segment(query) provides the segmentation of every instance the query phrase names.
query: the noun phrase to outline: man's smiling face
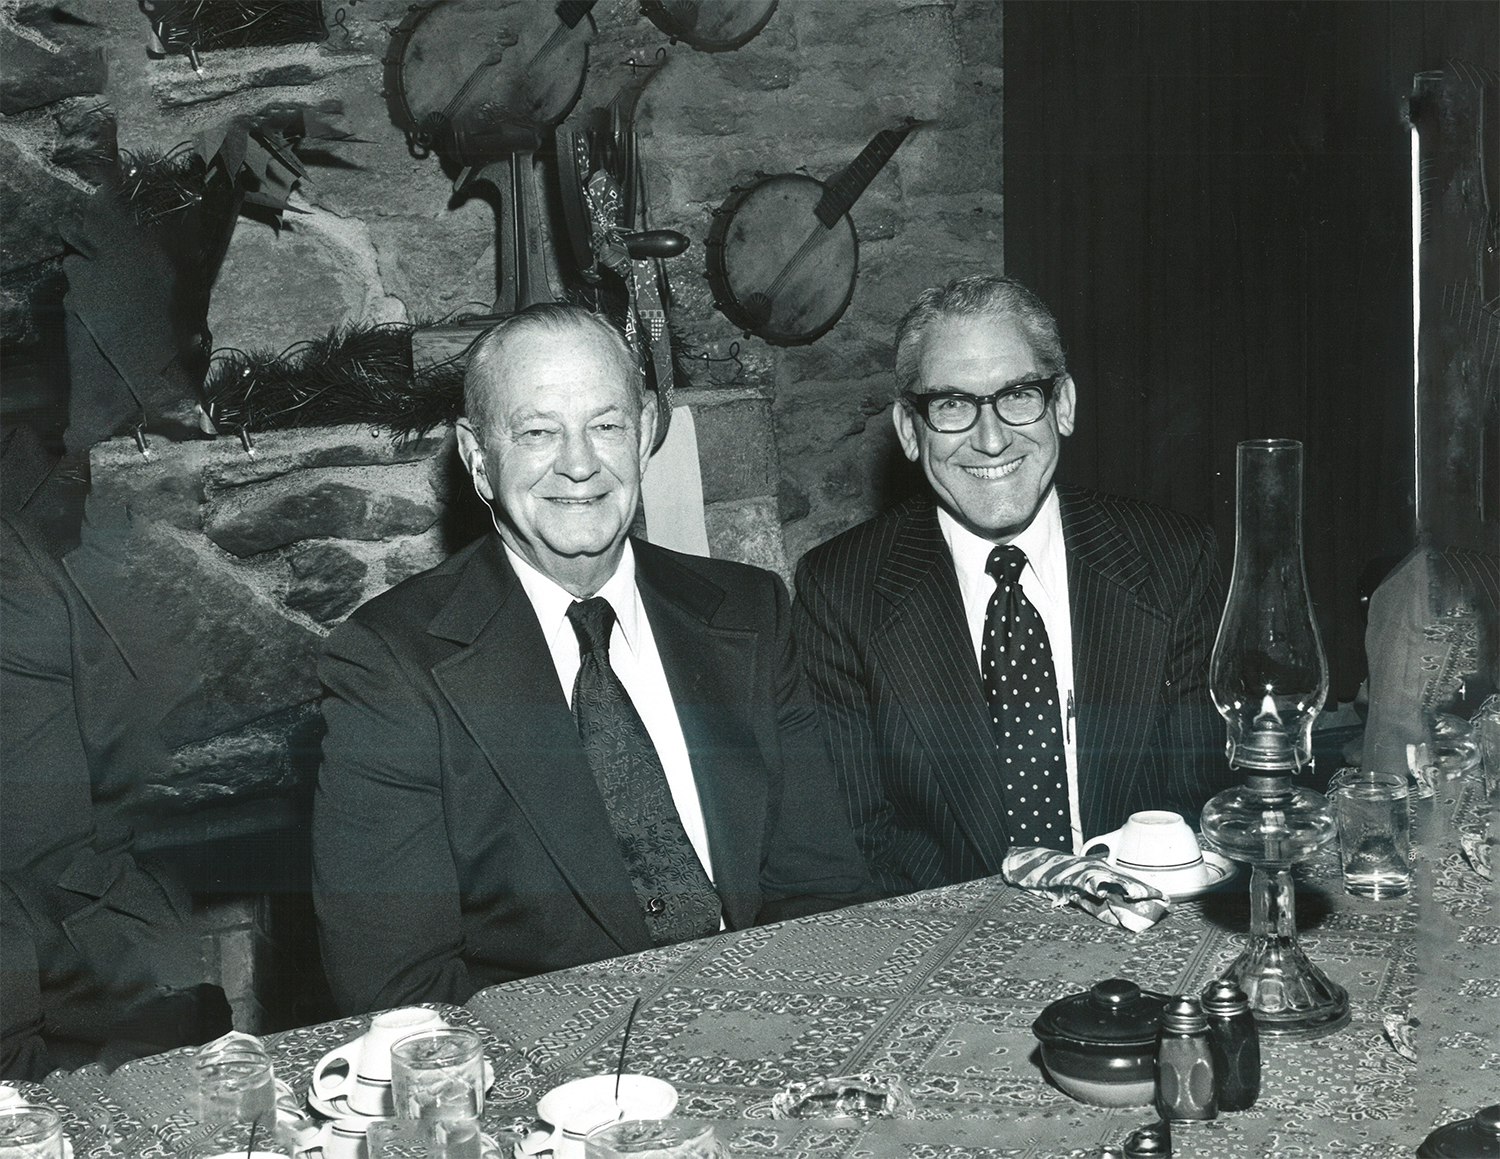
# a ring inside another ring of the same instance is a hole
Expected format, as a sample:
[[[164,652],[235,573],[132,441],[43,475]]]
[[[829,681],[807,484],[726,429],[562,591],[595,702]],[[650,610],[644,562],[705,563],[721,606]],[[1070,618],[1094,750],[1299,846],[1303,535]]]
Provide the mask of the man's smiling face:
[[[642,473],[650,451],[654,410],[644,412],[622,355],[597,332],[579,327],[570,332],[528,331],[513,335],[495,372],[489,430],[477,431],[461,423],[459,441],[481,494],[496,506],[501,536],[512,549],[569,590],[595,588],[613,573],[637,507]]]
[[[972,532],[999,545],[1010,541],[1029,524],[1050,489],[1062,439],[1074,430],[1075,391],[1071,376],[1062,376],[1046,413],[1035,423],[1014,428],[1000,421],[992,406],[982,407],[977,424],[965,433],[939,434],[898,401],[893,416],[900,444],[909,459],[920,463],[940,505]],[[984,396],[1015,384],[1045,378],[1057,369],[1041,365],[1024,330],[1011,319],[985,316],[951,316],[935,320],[924,335],[915,393],[954,391]]]

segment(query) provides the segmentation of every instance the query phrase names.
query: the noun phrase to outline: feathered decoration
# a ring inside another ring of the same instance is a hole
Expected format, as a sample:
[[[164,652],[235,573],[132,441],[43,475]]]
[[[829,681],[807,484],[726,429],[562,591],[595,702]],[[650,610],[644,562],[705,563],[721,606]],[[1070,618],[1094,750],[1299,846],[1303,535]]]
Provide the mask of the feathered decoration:
[[[222,434],[365,422],[390,433],[397,442],[419,436],[463,413],[462,364],[456,360],[413,374],[410,323],[336,326],[324,338],[296,345],[281,352],[228,350],[218,352],[206,386],[208,416]]]
[[[140,0],[140,6],[150,22],[162,53],[186,53],[196,62],[197,52],[256,46],[271,46],[322,41],[327,36],[321,0]]]
[[[119,197],[128,205],[137,224],[148,225],[195,207],[203,197],[208,173],[207,161],[187,141],[165,154],[155,155],[120,150],[117,162],[116,185]]]

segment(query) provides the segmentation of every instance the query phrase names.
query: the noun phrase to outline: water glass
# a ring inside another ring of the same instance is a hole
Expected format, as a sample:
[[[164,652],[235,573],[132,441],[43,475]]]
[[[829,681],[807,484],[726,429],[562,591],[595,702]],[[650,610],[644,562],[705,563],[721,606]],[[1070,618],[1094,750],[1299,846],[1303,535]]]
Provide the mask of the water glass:
[[[1430,753],[1432,761],[1447,781],[1463,777],[1477,778],[1481,774],[1482,758],[1481,738],[1476,728],[1470,722],[1452,714],[1443,713],[1435,716],[1430,732]]]
[[[8,1105],[0,1110],[0,1159],[63,1159],[65,1153],[61,1120],[57,1113],[49,1108],[23,1105]]]
[[[276,1125],[276,1094],[271,1060],[259,1043],[247,1038],[237,1038],[227,1041],[221,1040],[200,1048],[194,1061],[199,1104],[199,1121],[205,1124],[238,1122],[257,1124],[261,1135],[268,1141],[274,1133]]]
[[[1492,797],[1500,794],[1500,694],[1489,696],[1471,721],[1480,739],[1485,790]]]
[[[1410,818],[1407,779],[1403,774],[1350,768],[1336,773],[1329,786],[1338,824],[1342,868],[1346,891],[1355,896],[1379,900],[1404,894],[1409,890],[1412,878],[1409,849]]]
[[[729,1150],[718,1141],[711,1125],[671,1119],[661,1120],[634,1120],[613,1124],[589,1135],[585,1141],[585,1159],[732,1159]]]
[[[424,1122],[433,1159],[480,1159],[481,1141],[478,1121],[483,1109],[483,1049],[479,1035],[463,1028],[445,1028],[427,1030],[397,1041],[391,1048],[392,1085],[397,1117]]]

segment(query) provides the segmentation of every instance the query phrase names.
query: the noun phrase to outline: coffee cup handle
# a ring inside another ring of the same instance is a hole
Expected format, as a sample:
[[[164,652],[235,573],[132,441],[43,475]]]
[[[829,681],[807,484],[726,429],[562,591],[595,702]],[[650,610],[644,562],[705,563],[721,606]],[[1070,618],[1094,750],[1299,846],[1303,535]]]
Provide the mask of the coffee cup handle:
[[[1118,840],[1123,827],[1107,833],[1097,836],[1084,843],[1083,853],[1085,857],[1098,855],[1096,847],[1103,847],[1104,859],[1112,864],[1116,856],[1115,851]]]
[[[325,1055],[318,1064],[312,1075],[311,1086],[315,1094],[324,1100],[342,1093],[345,1086],[351,1083],[359,1060],[351,1055],[347,1045]],[[326,1078],[326,1072],[332,1064],[342,1061],[346,1065],[347,1071],[343,1077]]]

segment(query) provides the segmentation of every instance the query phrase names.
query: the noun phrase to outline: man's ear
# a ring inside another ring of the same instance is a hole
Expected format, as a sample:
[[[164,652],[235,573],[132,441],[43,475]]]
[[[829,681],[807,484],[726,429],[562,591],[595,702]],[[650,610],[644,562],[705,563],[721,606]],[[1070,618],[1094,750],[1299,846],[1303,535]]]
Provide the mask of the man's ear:
[[[893,405],[892,418],[898,439],[905,455],[912,462],[919,462],[920,445],[915,424],[917,420],[908,407],[899,398]]]
[[[494,489],[488,479],[483,450],[480,440],[467,417],[459,417],[455,425],[459,455],[470,475],[477,493],[487,502],[492,502],[496,499]]]
[[[1059,381],[1054,398],[1055,409],[1059,434],[1064,437],[1070,436],[1075,429],[1076,407],[1076,395],[1074,382],[1070,374],[1065,374]]]
[[[655,391],[647,391],[645,395],[639,418],[640,432],[639,454],[641,470],[644,471],[652,454],[660,416],[660,397]]]

